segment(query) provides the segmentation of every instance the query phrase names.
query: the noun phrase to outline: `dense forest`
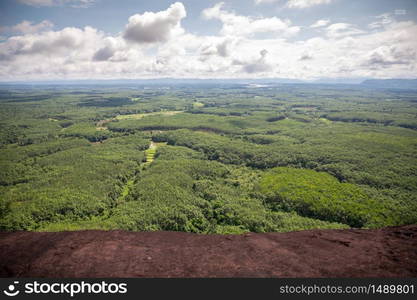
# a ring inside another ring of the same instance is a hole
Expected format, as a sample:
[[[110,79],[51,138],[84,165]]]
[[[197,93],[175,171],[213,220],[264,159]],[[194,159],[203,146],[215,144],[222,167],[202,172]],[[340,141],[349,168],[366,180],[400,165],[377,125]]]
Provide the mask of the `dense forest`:
[[[184,86],[0,86],[0,230],[54,231],[92,229],[120,229],[140,231],[168,230],[204,233],[278,232],[317,228],[370,228],[417,223],[417,91],[385,89],[351,85],[330,85],[282,84],[258,88],[238,84],[204,86],[195,84]]]

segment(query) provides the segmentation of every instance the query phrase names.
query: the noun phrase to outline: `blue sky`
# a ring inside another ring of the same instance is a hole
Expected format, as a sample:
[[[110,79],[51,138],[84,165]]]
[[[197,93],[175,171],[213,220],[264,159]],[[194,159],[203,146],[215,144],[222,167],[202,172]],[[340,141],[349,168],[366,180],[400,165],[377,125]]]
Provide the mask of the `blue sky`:
[[[322,78],[414,78],[417,74],[416,52],[417,20],[417,0],[369,0],[359,1],[337,0],[250,0],[212,1],[184,0],[179,2],[160,0],[151,1],[125,0],[1,0],[0,5],[0,80],[73,79],[179,77],[220,78],[253,78],[274,77],[312,80]]]
[[[12,26],[24,20],[28,20],[36,23],[46,19],[52,21],[58,30],[68,26],[83,27],[89,25],[109,33],[115,34],[122,30],[128,18],[134,14],[146,11],[159,11],[163,10],[176,1],[170,0],[145,1],[141,0],[98,0],[84,8],[77,7],[76,1],[72,4],[49,6],[30,6],[15,0],[1,0],[0,5],[0,26]],[[335,1],[330,5],[319,5],[311,7],[307,10],[285,8],[285,1],[281,1],[256,5],[254,0],[235,0],[233,1],[224,1],[227,7],[242,15],[246,15],[270,17],[275,16],[289,18],[295,23],[304,26],[308,26],[317,19],[331,18],[335,21],[345,22],[347,21],[362,26],[366,26],[374,16],[400,9],[406,10],[406,15],[396,16],[400,20],[417,20],[417,0],[393,0]],[[214,34],[221,25],[216,21],[208,22],[200,18],[202,10],[222,1],[210,0],[183,0],[182,2],[187,9],[187,18],[183,20],[183,26],[192,32],[200,34]]]

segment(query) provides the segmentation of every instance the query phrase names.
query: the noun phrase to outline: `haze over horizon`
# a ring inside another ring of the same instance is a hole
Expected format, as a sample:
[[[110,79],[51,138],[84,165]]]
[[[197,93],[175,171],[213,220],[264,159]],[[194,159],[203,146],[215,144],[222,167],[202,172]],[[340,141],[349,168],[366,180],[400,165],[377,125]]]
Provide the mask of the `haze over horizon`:
[[[358,81],[364,78],[417,78],[417,2],[412,0],[390,1],[371,0],[352,3],[346,0],[284,0],[206,1],[184,0],[180,2],[171,1],[103,0],[3,0],[0,5],[0,81],[107,79],[188,78],[213,79],[227,78],[236,79],[289,78],[309,81],[323,79]]]

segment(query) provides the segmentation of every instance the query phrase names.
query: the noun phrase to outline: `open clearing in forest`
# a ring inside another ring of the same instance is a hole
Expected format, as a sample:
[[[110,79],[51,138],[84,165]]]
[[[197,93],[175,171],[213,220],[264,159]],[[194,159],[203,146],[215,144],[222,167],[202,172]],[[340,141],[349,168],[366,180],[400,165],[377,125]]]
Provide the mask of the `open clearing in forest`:
[[[205,106],[204,103],[198,102],[194,102],[193,104],[193,108],[201,108]]]
[[[144,113],[132,114],[118,115],[115,117],[111,119],[101,120],[96,123],[96,130],[109,130],[106,126],[107,123],[118,120],[126,120],[137,119],[141,119],[148,116],[162,115],[165,116],[172,116],[181,113],[185,112],[183,111],[157,111],[159,112]]]
[[[156,152],[158,147],[166,145],[168,143],[158,143],[151,141],[151,143],[148,149],[146,151],[145,149],[146,163],[151,163],[154,161]]]
[[[324,118],[319,118],[319,120],[326,124],[330,124],[333,122],[331,120]]]
[[[171,116],[175,115],[179,113],[181,113],[184,111],[158,111],[160,112],[144,113],[135,114],[119,115],[117,116],[113,119],[119,120],[138,119],[144,118],[144,117],[156,115]]]

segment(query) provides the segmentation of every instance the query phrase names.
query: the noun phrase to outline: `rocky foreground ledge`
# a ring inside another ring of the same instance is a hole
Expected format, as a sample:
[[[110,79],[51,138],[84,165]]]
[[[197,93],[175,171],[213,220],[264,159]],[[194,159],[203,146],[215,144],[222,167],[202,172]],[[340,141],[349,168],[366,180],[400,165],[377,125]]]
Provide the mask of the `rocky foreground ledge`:
[[[314,230],[284,233],[276,233],[232,235],[201,235],[177,232],[83,231],[50,233],[36,232],[0,232],[0,277],[7,277],[417,277],[417,225],[392,227],[375,230]]]

